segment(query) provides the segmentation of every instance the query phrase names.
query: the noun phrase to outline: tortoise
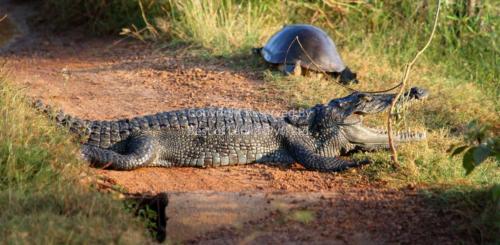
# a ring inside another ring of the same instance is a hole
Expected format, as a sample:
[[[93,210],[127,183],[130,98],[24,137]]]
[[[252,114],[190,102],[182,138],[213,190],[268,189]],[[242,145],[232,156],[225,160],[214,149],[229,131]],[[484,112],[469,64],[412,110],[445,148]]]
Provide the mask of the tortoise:
[[[298,75],[303,73],[303,69],[327,73],[335,78],[339,78],[340,82],[344,84],[353,83],[358,83],[356,77],[356,73],[352,72],[344,63],[336,49],[336,45],[326,32],[316,26],[304,24],[294,24],[292,25],[286,25],[279,31],[270,38],[264,47],[252,49],[255,54],[260,54],[266,62],[279,66],[287,74],[293,74]]]

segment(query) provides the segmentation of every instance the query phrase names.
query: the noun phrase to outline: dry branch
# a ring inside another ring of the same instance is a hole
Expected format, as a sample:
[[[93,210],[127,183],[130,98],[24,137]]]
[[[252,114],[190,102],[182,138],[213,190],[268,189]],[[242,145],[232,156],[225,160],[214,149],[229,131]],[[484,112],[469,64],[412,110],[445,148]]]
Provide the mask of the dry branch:
[[[391,150],[392,154],[391,158],[395,167],[399,167],[398,156],[397,151],[394,145],[392,133],[392,115],[394,111],[394,107],[405,89],[408,78],[412,67],[416,61],[419,56],[427,49],[431,42],[434,36],[436,29],[441,6],[441,0],[438,0],[438,4],[436,12],[432,31],[427,42],[423,48],[417,53],[411,62],[406,65],[401,84],[399,90],[391,104],[390,109],[388,113],[387,120],[387,129],[389,145]]]

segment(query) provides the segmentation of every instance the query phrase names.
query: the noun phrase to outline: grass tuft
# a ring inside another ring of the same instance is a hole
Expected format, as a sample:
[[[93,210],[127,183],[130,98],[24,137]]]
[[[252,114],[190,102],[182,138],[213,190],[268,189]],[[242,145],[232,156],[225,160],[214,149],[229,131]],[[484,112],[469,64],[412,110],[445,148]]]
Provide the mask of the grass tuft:
[[[200,46],[209,50],[215,55],[228,55],[235,52],[248,52],[253,47],[260,45],[264,38],[277,29],[272,26],[276,22],[270,12],[271,11],[266,4],[261,1],[251,1],[239,3],[233,0],[212,1],[190,0],[183,1],[179,0],[170,0],[171,8],[170,17],[171,25],[171,29],[161,29],[165,32],[171,32],[177,37],[183,40],[200,45]]]
[[[301,223],[306,224],[310,223],[316,219],[316,215],[314,211],[306,210],[296,210],[288,214],[287,218]]]

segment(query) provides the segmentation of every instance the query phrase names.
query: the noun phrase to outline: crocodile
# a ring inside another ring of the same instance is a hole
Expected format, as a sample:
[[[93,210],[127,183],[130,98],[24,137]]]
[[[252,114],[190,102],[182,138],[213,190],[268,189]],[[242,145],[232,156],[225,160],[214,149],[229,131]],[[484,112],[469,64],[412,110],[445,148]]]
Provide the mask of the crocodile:
[[[369,160],[357,161],[350,160],[343,156],[354,150],[374,150],[388,147],[388,137],[386,132],[372,128],[363,125],[363,115],[379,113],[388,109],[396,94],[378,94],[355,92],[350,95],[332,100],[326,104],[319,104],[311,108],[299,111],[295,110],[276,116],[251,110],[224,108],[205,108],[176,110],[128,119],[105,121],[85,120],[67,115],[63,111],[53,112],[51,107],[39,101],[35,102],[36,107],[52,115],[57,123],[80,135],[84,141],[81,147],[81,155],[95,167],[128,170],[149,166],[171,167],[176,166],[206,167],[258,163],[289,166],[293,163],[297,163],[310,170],[325,172],[340,171],[369,162]],[[415,87],[402,95],[397,106],[409,101],[413,102],[425,99],[429,95],[426,90]],[[426,136],[425,132],[406,131],[395,133],[394,143],[424,140]]]

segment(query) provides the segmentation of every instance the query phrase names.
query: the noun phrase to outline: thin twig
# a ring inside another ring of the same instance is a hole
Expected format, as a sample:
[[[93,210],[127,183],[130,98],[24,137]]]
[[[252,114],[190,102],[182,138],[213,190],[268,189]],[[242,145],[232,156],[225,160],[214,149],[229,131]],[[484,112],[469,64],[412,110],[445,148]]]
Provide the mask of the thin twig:
[[[0,18],[0,22],[1,22],[8,17],[6,16],[8,15],[4,15],[4,16]]]
[[[399,91],[392,102],[388,113],[387,120],[387,129],[389,145],[391,150],[392,154],[391,158],[395,167],[399,166],[397,150],[396,149],[393,141],[392,130],[392,115],[396,104],[405,89],[407,80],[412,67],[416,61],[419,56],[427,49],[431,42],[434,36],[437,26],[441,5],[441,0],[438,0],[438,4],[436,12],[432,31],[427,42],[423,48],[417,53],[411,62],[406,65],[401,84]]]
[[[146,16],[143,5],[141,0],[138,0],[138,2],[141,12],[142,17],[144,22],[145,22],[147,30],[149,30],[150,34],[152,34],[153,38],[156,39],[160,36],[158,32],[154,26],[150,24]],[[141,31],[142,33],[142,30]]]

